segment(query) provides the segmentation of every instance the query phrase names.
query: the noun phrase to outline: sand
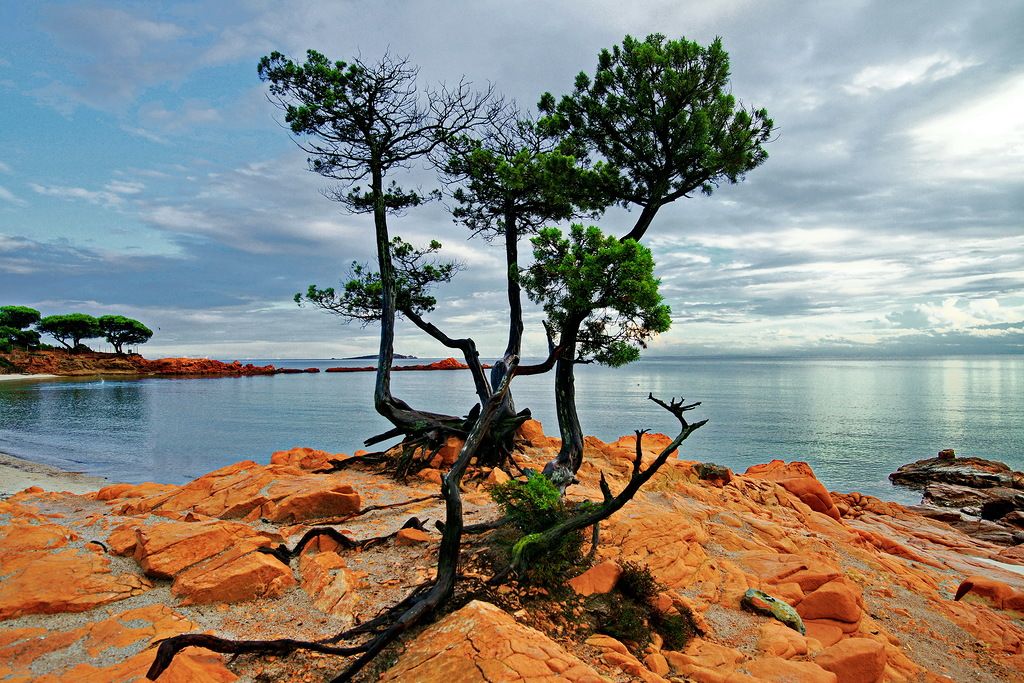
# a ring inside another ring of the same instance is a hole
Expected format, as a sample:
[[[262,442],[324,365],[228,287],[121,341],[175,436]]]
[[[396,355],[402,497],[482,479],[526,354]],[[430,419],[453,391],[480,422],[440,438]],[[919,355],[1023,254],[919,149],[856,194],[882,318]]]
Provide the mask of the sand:
[[[96,490],[111,483],[105,478],[67,471],[22,459],[11,455],[0,453],[0,499],[32,486],[39,486],[48,491],[66,491],[78,494]]]
[[[46,374],[0,374],[0,381],[31,380],[50,379],[59,377],[58,375]]]

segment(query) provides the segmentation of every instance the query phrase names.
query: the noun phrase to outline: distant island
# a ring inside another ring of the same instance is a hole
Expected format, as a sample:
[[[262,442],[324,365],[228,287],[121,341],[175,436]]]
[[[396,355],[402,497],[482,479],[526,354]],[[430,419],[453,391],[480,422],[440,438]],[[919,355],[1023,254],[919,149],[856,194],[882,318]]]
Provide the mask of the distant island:
[[[379,354],[370,354],[366,355],[344,358],[341,360],[376,360],[379,356]],[[401,360],[408,359],[418,359],[418,357],[411,355],[404,355],[395,353],[392,358]]]

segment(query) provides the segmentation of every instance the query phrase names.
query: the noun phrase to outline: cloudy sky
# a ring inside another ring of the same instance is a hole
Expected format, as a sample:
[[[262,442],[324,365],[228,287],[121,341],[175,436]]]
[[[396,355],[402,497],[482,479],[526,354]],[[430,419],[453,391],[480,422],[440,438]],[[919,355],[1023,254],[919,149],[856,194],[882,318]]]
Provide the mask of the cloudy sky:
[[[275,49],[297,57],[312,47],[340,60],[358,54],[371,61],[388,49],[419,64],[423,84],[466,78],[495,87],[529,108],[543,91],[567,92],[578,70],[592,71],[599,48],[654,32],[708,42],[720,34],[732,59],[733,93],[746,104],[767,107],[779,128],[768,161],[743,183],[663,209],[648,235],[676,324],[652,346],[655,354],[949,354],[1024,352],[1024,172],[1024,4],[1017,1],[769,2],[759,0],[519,2],[224,1],[213,2],[2,2],[0,14],[0,302],[34,306],[47,314],[73,311],[129,314],[158,330],[145,353],[222,357],[332,357],[375,351],[375,333],[293,304],[290,297],[310,283],[333,285],[351,261],[373,254],[369,217],[345,215],[321,194],[328,182],[310,173],[255,76],[257,59]],[[438,236],[467,269],[440,293],[434,321],[455,333],[475,335],[486,355],[502,349],[501,246],[469,239],[436,204],[394,221],[393,231],[415,241]],[[397,351],[427,356],[445,353],[427,338],[403,327]],[[544,350],[537,312],[530,313],[527,353]],[[610,212],[600,225],[615,234],[631,226],[631,216]]]

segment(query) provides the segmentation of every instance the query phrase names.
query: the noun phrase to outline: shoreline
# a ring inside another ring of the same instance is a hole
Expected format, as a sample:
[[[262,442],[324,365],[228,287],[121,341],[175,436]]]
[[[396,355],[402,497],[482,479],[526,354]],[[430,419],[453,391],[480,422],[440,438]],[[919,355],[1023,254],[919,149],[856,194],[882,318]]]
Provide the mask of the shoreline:
[[[69,471],[0,452],[0,501],[31,486],[38,486],[48,491],[65,491],[76,494],[80,494],[95,491],[114,482],[102,477]]]
[[[21,373],[17,374],[0,374],[0,381],[36,380],[60,378],[60,375],[50,374],[28,374]]]

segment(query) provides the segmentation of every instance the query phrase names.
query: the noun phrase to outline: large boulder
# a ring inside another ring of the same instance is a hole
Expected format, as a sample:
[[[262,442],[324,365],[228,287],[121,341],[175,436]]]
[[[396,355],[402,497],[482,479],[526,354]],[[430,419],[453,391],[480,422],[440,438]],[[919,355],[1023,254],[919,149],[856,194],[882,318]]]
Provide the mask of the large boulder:
[[[361,503],[360,497],[341,474],[312,474],[292,465],[276,464],[262,466],[250,461],[242,461],[207,474],[189,483],[166,492],[144,497],[114,498],[110,501],[117,515],[151,513],[171,516],[192,513],[224,519],[242,518],[252,520],[263,518],[276,522],[294,523],[312,519],[347,515],[359,511]]]
[[[895,484],[920,489],[934,483],[945,483],[978,489],[983,488],[1002,487],[1014,489],[1024,489],[1024,473],[1014,471],[1007,465],[1001,462],[972,457],[949,458],[939,457],[921,460],[901,466],[897,471],[889,475],[889,479]]]
[[[840,520],[840,513],[828,491],[815,476],[811,467],[805,462],[796,461],[789,463],[776,459],[768,463],[755,465],[746,470],[745,476],[775,482],[782,486],[785,490],[794,495],[813,510],[827,515],[836,520]]]
[[[839,683],[876,683],[882,679],[886,667],[887,655],[884,645],[880,642],[869,638],[849,638],[833,645],[822,651],[815,659],[815,663],[824,669],[835,674]]]
[[[473,601],[425,630],[409,644],[396,663],[381,676],[380,681],[416,681],[420,683],[438,683],[504,681],[567,681],[579,683],[601,683],[604,679],[586,664],[539,631],[516,622],[514,618],[493,605],[479,601]]]

